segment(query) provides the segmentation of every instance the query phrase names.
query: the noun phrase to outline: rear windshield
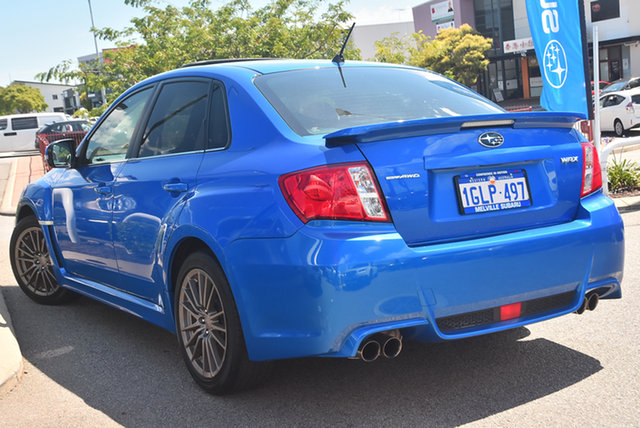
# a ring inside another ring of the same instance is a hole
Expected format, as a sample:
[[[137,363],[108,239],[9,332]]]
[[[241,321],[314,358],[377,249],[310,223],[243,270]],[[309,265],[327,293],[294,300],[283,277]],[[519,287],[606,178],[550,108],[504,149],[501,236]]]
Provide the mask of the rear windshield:
[[[498,113],[504,110],[471,90],[440,75],[426,71],[397,68],[345,67],[340,70],[336,67],[290,71],[259,76],[255,80],[256,85],[292,129],[300,135],[313,135],[324,134],[350,127],[388,122],[451,116]]]
[[[608,85],[604,88],[607,92],[622,90],[625,85],[629,82],[629,79],[619,81],[615,82]]]

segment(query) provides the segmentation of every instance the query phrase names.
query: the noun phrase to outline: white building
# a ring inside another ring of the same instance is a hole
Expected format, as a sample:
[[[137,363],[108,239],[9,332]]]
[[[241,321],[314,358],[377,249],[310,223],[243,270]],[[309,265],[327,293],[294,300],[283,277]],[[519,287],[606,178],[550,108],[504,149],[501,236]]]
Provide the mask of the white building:
[[[411,36],[415,31],[414,25],[413,21],[404,22],[390,23],[367,25],[357,25],[355,26],[350,39],[361,52],[361,56],[363,60],[374,60],[376,51],[375,42],[383,39],[392,35],[401,39],[412,40]]]
[[[75,85],[69,85],[53,83],[26,81],[19,81],[17,80],[12,82],[12,84],[20,84],[37,89],[38,89],[43,96],[45,101],[48,105],[46,112],[63,112],[68,114],[72,114],[79,108],[80,104]]]

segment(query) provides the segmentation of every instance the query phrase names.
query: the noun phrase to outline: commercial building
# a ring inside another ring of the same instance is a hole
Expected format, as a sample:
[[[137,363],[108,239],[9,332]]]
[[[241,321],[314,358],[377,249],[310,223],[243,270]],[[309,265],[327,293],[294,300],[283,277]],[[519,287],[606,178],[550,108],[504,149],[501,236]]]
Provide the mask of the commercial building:
[[[46,112],[63,112],[68,114],[72,114],[79,108],[80,104],[75,85],[69,85],[53,83],[26,81],[20,81],[16,80],[10,84],[20,84],[37,89],[38,89],[43,96],[45,101],[48,105]]]
[[[497,102],[526,102],[539,96],[542,88],[542,80],[530,33],[524,0],[431,0],[413,8],[415,32],[422,31],[425,35],[434,37],[443,28],[458,27],[466,22],[486,37],[493,39],[493,46],[488,55],[490,63],[487,69],[479,78],[475,90]],[[587,34],[591,52],[592,26],[597,25],[599,30],[600,60],[599,64],[601,80],[612,81],[622,78],[640,75],[640,20],[632,18],[640,16],[640,0],[584,0]]]

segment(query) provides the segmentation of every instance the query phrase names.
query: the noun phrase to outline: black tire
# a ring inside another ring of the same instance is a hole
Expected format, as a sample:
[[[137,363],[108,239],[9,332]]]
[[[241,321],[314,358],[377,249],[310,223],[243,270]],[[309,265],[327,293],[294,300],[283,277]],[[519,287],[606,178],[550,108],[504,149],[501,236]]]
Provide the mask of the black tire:
[[[622,123],[619,119],[616,119],[614,122],[614,132],[617,137],[622,137],[624,134],[625,129]]]
[[[231,290],[224,274],[218,264],[208,253],[196,252],[187,257],[180,268],[175,286],[174,315],[179,346],[189,372],[198,385],[208,392],[217,395],[224,395],[252,387],[264,381],[270,372],[271,364],[249,361],[240,321]]]
[[[19,286],[26,295],[37,303],[48,305],[55,305],[65,303],[75,298],[77,294],[58,285],[53,272],[52,263],[42,229],[37,220],[34,216],[28,216],[19,221],[12,234],[10,242],[10,259],[13,272]]]

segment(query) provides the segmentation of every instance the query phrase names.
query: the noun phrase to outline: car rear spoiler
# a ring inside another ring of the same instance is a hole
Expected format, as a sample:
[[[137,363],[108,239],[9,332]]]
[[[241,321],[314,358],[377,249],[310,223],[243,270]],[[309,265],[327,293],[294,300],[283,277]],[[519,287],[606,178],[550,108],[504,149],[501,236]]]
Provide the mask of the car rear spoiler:
[[[384,140],[449,133],[456,133],[463,129],[503,127],[522,128],[571,128],[578,120],[585,120],[585,116],[578,113],[540,112],[527,112],[525,113],[501,113],[486,115],[444,117],[392,122],[346,128],[324,136],[326,147],[334,147],[349,144],[363,143]]]

